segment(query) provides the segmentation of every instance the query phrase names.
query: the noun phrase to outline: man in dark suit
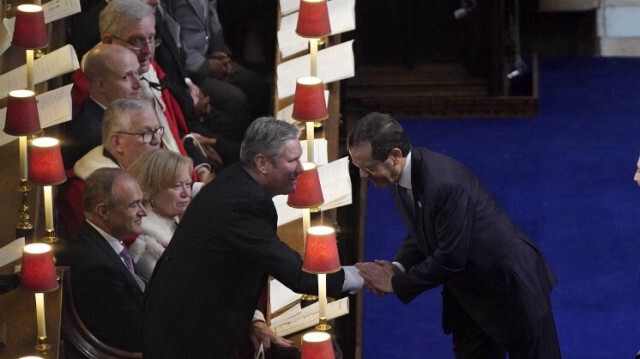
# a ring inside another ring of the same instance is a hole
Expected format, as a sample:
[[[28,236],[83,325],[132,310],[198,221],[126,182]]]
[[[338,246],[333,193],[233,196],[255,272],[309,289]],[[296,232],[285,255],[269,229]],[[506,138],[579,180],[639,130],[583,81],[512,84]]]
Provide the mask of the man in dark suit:
[[[259,118],[251,124],[241,145],[240,162],[229,167],[200,191],[189,206],[163,255],[157,263],[147,291],[143,324],[143,354],[146,359],[169,358],[234,358],[234,351],[252,329],[252,316],[260,295],[270,275],[298,293],[317,293],[317,276],[302,271],[302,260],[299,254],[278,239],[277,232],[277,215],[272,197],[294,191],[297,177],[303,170],[300,158],[302,151],[295,126],[270,118]],[[338,273],[327,275],[327,294],[338,298],[344,290],[351,292],[360,289],[362,281],[354,267],[343,267]]]
[[[135,274],[127,248],[122,243],[123,239],[141,232],[141,218],[147,214],[141,203],[142,192],[137,182],[124,170],[117,168],[103,168],[97,170],[86,180],[83,198],[83,204],[86,220],[78,236],[62,243],[62,247],[57,256],[59,265],[70,266],[74,304],[83,322],[92,334],[105,343],[119,349],[137,352],[141,350],[141,325],[143,304],[144,282]]]
[[[191,79],[211,98],[212,106],[221,110],[235,112],[239,109],[244,109],[247,115],[248,122],[244,121],[245,129],[250,121],[267,113],[271,96],[271,90],[266,80],[256,73],[242,66],[231,58],[232,52],[225,42],[222,25],[218,15],[217,0],[163,0],[163,4],[166,10],[180,26],[180,37],[185,68]]]
[[[63,156],[66,168],[71,168],[77,160],[102,142],[102,120],[106,107],[114,100],[120,98],[138,98],[141,93],[141,85],[138,75],[139,64],[134,53],[122,46],[109,44],[100,44],[87,53],[86,60],[84,66],[84,71],[89,87],[89,97],[82,105],[79,112],[70,123],[71,128],[65,128],[65,144],[63,148]]]
[[[400,125],[387,114],[371,113],[360,120],[347,143],[354,165],[359,168],[361,177],[371,180],[377,188],[389,187],[408,230],[408,235],[392,262],[382,261],[355,264],[365,280],[365,286],[380,295],[393,293],[406,304],[424,291],[443,285],[443,330],[451,334],[456,358],[504,358],[507,351],[510,358],[535,358],[546,359],[561,358],[549,296],[556,280],[538,246],[520,230],[468,169],[453,159],[425,148],[412,148]]]

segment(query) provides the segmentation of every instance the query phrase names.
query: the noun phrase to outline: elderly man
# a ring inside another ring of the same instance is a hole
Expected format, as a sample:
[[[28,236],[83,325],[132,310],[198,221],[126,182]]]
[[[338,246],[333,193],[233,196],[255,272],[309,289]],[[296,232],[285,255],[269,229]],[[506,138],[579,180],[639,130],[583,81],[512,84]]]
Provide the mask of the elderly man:
[[[241,145],[240,163],[230,166],[196,196],[183,216],[172,240],[157,264],[148,289],[145,305],[143,336],[143,354],[146,359],[169,358],[231,358],[237,347],[252,329],[252,316],[260,294],[271,275],[298,293],[317,293],[317,276],[302,271],[302,260],[299,254],[278,239],[277,232],[277,216],[272,197],[294,192],[297,176],[303,171],[300,159],[302,152],[295,126],[270,118],[259,118],[251,124]],[[337,297],[344,291],[360,290],[361,280],[352,266],[327,276],[328,296]]]
[[[193,135],[203,147],[209,159],[218,165],[236,162],[239,150],[238,123],[233,116],[223,115],[207,118],[199,118],[189,117],[189,112],[185,112],[186,105],[183,96],[175,95],[180,92],[171,82],[167,80],[164,72],[154,60],[156,45],[160,44],[160,40],[156,38],[154,8],[138,0],[111,0],[100,15],[100,30],[102,42],[119,44],[127,47],[136,54],[139,64],[139,73],[143,82],[143,87],[155,99],[156,109],[161,122],[166,121],[172,132],[177,136]]]
[[[136,56],[128,49],[122,46],[109,44],[98,44],[85,57],[84,72],[89,85],[89,98],[85,100],[78,114],[73,118],[70,129],[63,147],[63,155],[66,169],[72,167],[78,159],[95,147],[101,144],[102,138],[102,119],[105,109],[110,102],[118,98],[138,98],[142,89],[138,75],[139,65]]]
[[[141,218],[147,214],[142,204],[142,192],[137,182],[123,170],[118,168],[103,168],[97,170],[87,178],[83,199],[83,208],[86,218],[78,235],[74,239],[62,240],[61,249],[57,254],[58,264],[70,267],[72,290],[75,307],[83,322],[92,334],[105,343],[116,348],[128,351],[141,351],[141,324],[143,305],[144,281],[135,274],[130,254],[122,242],[124,238],[141,232]]]
[[[61,228],[63,233],[76,233],[84,218],[81,201],[85,180],[97,169],[107,167],[125,169],[143,153],[155,148],[159,148],[164,134],[164,128],[160,126],[151,101],[147,99],[136,99],[123,98],[113,101],[106,109],[102,125],[102,145],[96,147],[76,162],[73,168],[73,175],[60,189],[61,201],[57,201],[60,207]]]

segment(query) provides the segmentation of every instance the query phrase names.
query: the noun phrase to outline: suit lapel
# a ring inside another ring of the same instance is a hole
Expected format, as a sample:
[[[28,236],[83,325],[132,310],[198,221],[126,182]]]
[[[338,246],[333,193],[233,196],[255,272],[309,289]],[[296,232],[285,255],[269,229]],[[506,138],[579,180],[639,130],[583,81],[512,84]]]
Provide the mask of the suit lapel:
[[[422,245],[427,246],[430,254],[436,248],[435,237],[432,226],[432,222],[428,219],[431,215],[427,196],[429,191],[426,191],[428,178],[427,173],[423,173],[423,167],[428,166],[425,162],[424,154],[419,148],[412,148],[411,178],[412,192],[414,197],[415,205],[416,217],[414,222],[416,227],[415,234],[418,242]]]
[[[196,15],[202,24],[204,24],[206,29],[208,29],[208,27],[206,23],[207,19],[206,19],[208,12],[208,7],[209,5],[207,0],[187,0],[187,1],[194,11]]]
[[[140,285],[130,272],[118,254],[113,249],[102,235],[89,224],[85,222],[83,230],[85,233],[85,237],[101,250],[104,254],[118,269],[126,280],[129,281],[129,284],[139,289],[142,294],[143,291]]]

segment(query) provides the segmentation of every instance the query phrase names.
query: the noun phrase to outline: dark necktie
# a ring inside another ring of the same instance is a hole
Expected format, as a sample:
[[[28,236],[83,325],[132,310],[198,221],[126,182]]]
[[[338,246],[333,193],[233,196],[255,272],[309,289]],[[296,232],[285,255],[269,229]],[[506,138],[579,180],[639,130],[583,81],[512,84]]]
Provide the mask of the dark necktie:
[[[122,246],[124,247],[120,253],[120,257],[123,259],[126,266],[129,270],[131,274],[135,276],[135,273],[132,258],[130,253],[126,246]]]
[[[413,218],[415,215],[414,203],[409,189],[398,185],[398,193],[402,204],[406,212],[410,218]]]
[[[149,80],[143,76],[143,77],[140,78],[141,81],[144,81],[148,83],[149,85],[149,87],[161,92],[166,88],[164,81],[160,80],[160,82],[158,83],[154,82]]]

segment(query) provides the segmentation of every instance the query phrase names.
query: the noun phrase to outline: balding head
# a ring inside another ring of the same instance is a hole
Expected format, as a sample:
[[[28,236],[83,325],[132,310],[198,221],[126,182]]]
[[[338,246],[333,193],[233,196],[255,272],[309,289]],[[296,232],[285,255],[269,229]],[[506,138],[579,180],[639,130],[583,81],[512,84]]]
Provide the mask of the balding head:
[[[118,98],[137,98],[140,94],[140,82],[138,76],[138,72],[139,64],[136,56],[132,51],[122,45],[100,43],[87,53],[85,58],[83,71],[89,83],[91,96],[102,105],[106,106],[112,101]]]

